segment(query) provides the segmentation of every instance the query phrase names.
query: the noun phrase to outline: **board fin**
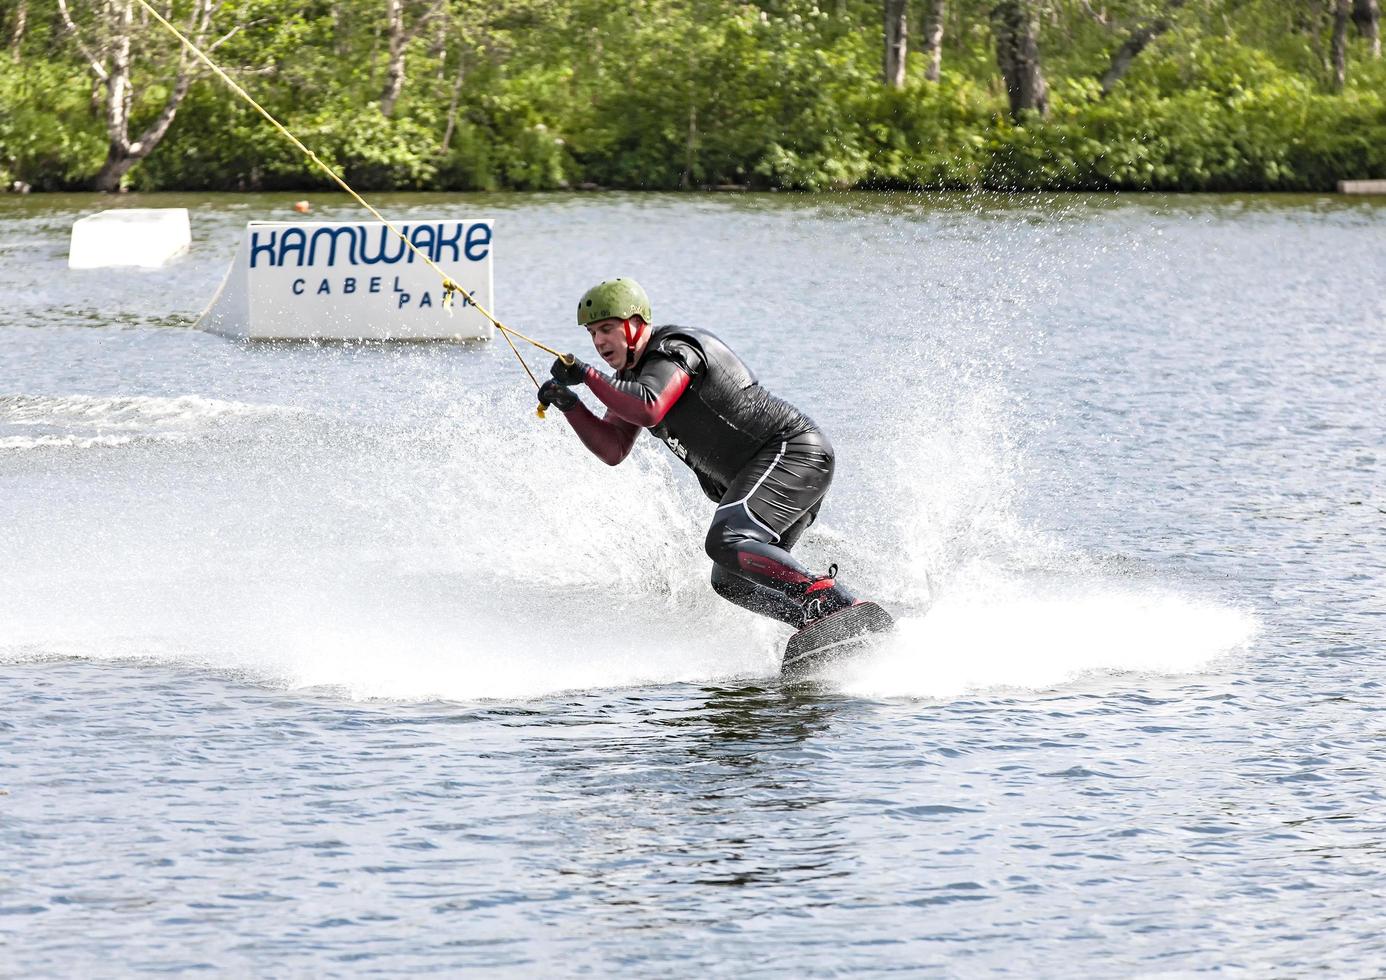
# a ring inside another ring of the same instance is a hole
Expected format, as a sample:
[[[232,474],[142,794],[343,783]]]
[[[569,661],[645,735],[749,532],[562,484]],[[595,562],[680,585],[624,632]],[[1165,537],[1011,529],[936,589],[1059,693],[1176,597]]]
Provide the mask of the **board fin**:
[[[874,602],[862,601],[808,625],[791,636],[786,646],[782,664],[782,675],[788,677],[802,677],[837,661],[853,656],[876,635],[889,631],[893,626],[893,618]]]

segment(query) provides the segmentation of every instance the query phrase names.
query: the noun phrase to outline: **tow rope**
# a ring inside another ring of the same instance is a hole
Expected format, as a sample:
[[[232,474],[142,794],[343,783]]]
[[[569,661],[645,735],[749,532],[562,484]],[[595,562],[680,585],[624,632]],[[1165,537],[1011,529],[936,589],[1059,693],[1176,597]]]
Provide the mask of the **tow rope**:
[[[447,275],[428,255],[423,252],[402,232],[359,194],[339,175],[313,151],[306,146],[146,0],[135,1],[167,29],[190,51],[205,64],[235,92],[258,112],[297,149],[325,173],[342,189],[393,233],[420,259],[441,278],[444,295],[441,306],[452,316],[453,294],[458,293],[501,333],[535,388],[539,389],[539,382],[512,340],[513,336],[570,364],[573,358],[504,325],[475,299],[474,295]],[[541,402],[536,411],[538,418],[545,418],[545,406]]]

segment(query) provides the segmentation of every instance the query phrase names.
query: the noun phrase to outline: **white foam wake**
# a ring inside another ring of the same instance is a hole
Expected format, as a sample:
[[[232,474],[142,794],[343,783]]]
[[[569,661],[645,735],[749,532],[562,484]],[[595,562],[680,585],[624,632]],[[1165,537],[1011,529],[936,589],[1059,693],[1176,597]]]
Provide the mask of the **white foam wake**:
[[[0,451],[111,448],[146,442],[185,442],[216,426],[231,421],[286,414],[294,410],[278,406],[250,404],[191,395],[170,397],[138,396],[105,397],[78,395],[60,396],[0,395]]]
[[[1217,667],[1253,640],[1259,627],[1251,612],[1153,587],[1137,588],[1093,581],[1084,586],[1038,595],[1000,586],[990,594],[949,595],[937,603],[926,616],[901,618],[894,635],[869,656],[829,671],[826,679],[848,694],[877,697],[953,698],[964,694],[1003,690],[1043,691],[1080,681],[1109,688],[1131,684],[1129,675],[1185,675]]]
[[[138,437],[130,435],[84,436],[68,435],[12,436],[0,437],[0,451],[10,451],[51,448],[73,448],[116,447],[126,445],[136,441]]]
[[[53,424],[69,420],[114,427],[136,427],[151,419],[175,419],[186,422],[229,416],[277,413],[286,410],[277,406],[257,405],[191,395],[168,397],[146,396],[114,396],[110,397],[75,395],[58,396],[0,395],[0,424]]]

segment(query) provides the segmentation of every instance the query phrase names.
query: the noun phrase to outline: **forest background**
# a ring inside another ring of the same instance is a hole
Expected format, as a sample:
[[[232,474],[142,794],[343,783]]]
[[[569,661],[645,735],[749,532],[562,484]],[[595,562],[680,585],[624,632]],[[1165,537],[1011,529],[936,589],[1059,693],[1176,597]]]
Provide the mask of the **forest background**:
[[[303,0],[151,0],[273,113],[360,189],[747,188],[902,188],[1256,190],[1329,190],[1342,178],[1386,178],[1386,63],[1381,56],[1380,0],[764,0]],[[133,0],[0,0],[0,180],[7,189],[312,189],[326,184],[296,150],[195,60]]]

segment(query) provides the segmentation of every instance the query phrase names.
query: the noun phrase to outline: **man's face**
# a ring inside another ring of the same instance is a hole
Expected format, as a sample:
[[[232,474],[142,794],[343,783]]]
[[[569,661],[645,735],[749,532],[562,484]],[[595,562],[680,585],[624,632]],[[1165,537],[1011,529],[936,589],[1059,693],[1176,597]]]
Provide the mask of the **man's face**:
[[[626,339],[622,319],[611,318],[587,324],[587,328],[596,349],[606,363],[616,371],[625,368],[627,356]]]

